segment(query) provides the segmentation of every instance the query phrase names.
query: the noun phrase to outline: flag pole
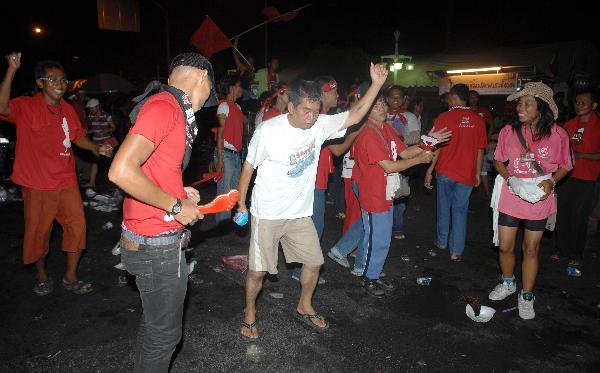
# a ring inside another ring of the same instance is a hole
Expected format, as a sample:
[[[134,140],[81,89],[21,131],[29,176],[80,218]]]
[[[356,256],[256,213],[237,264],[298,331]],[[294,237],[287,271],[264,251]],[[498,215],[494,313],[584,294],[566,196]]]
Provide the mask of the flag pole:
[[[268,23],[276,20],[289,14],[293,12],[298,11],[311,5],[311,3],[310,3],[303,6],[285,13],[273,18],[260,23],[260,24],[254,26],[230,38],[230,40],[232,40],[251,31],[264,25]]]

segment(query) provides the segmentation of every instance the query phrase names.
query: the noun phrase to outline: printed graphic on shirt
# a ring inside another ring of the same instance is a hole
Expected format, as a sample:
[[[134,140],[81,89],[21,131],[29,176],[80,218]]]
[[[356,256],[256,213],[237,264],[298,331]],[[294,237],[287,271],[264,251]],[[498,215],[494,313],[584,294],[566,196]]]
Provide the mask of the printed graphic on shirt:
[[[390,143],[391,151],[392,155],[392,159],[395,160],[396,160],[398,155],[397,151],[397,147],[396,142],[392,140]]]
[[[548,146],[538,148],[535,152],[525,152],[519,157],[518,157],[513,160],[514,172],[518,174],[524,175],[533,173],[537,173],[533,164],[534,161],[543,159],[547,159],[550,155],[550,151]]]
[[[299,177],[303,172],[307,168],[314,163],[316,157],[315,144],[314,142],[307,148],[290,155],[289,159],[290,161],[290,165],[293,168],[287,172],[288,177],[293,178]]]
[[[65,116],[64,118],[63,116],[63,122],[62,120],[61,126],[65,135],[65,139],[61,142],[65,147],[65,151],[60,153],[59,154],[59,155],[69,157],[71,154],[70,150],[71,148],[71,143],[69,134],[69,130],[68,123]]]
[[[467,116],[463,116],[461,119],[461,120],[458,127],[461,128],[474,128],[476,124],[472,123],[471,124],[470,118]]]
[[[585,128],[579,128],[573,135],[571,139],[572,142],[575,143],[580,143],[582,140],[584,134]]]

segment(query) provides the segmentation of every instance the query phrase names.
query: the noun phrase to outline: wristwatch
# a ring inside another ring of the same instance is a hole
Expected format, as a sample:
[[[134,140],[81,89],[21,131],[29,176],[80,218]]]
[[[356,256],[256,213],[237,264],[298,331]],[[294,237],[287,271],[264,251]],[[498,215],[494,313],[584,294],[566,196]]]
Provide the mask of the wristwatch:
[[[180,199],[177,199],[176,202],[171,209],[172,210],[168,213],[173,216],[176,215],[182,211],[182,203]]]

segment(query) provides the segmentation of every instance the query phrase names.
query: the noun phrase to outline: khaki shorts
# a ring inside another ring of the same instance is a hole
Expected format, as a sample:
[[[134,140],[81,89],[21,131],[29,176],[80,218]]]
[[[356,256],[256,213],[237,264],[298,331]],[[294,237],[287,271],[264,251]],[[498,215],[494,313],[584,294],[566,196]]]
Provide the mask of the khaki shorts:
[[[294,262],[314,266],[319,266],[323,264],[324,260],[316,230],[311,217],[292,219],[268,220],[251,216],[251,239],[249,251],[249,270],[254,271],[265,271],[275,275],[277,272],[279,242],[281,244],[286,262],[290,263]]]

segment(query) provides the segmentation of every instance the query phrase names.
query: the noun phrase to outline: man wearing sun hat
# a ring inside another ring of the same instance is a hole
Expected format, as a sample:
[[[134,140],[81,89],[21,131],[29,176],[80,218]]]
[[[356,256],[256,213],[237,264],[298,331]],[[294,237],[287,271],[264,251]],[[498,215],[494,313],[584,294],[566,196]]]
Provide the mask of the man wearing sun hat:
[[[204,106],[213,106],[217,104],[212,66],[202,55],[195,53],[183,53],[174,58],[171,64],[168,85],[157,82],[149,83],[145,93],[135,99],[140,102],[133,110],[130,116],[133,126],[117,153],[109,171],[109,179],[116,184],[128,194],[123,205],[123,218],[121,244],[121,258],[126,270],[135,276],[143,307],[143,313],[137,341],[134,365],[135,372],[167,372],[172,354],[182,335],[182,317],[187,286],[188,270],[181,252],[189,240],[189,231],[184,229],[184,225],[192,225],[204,217],[197,208],[199,194],[197,190],[183,186],[182,174],[190,158],[192,144],[197,132],[194,113]],[[147,97],[150,92],[159,89],[160,93]]]
[[[518,296],[518,304],[519,316],[523,319],[531,319],[535,317],[533,292],[539,267],[539,246],[544,231],[551,220],[551,216],[557,212],[554,194],[554,187],[572,168],[572,160],[568,136],[565,130],[555,123],[558,113],[551,89],[541,82],[526,83],[521,91],[508,96],[507,100],[520,99],[517,105],[518,121],[506,125],[499,133],[498,144],[494,155],[495,167],[499,174],[496,178],[491,205],[494,211],[494,243],[499,246],[499,260],[501,272],[500,282],[489,294],[489,300],[500,301],[516,292],[516,283],[514,275],[515,259],[515,243],[519,225],[524,224],[522,272],[522,289]]]

